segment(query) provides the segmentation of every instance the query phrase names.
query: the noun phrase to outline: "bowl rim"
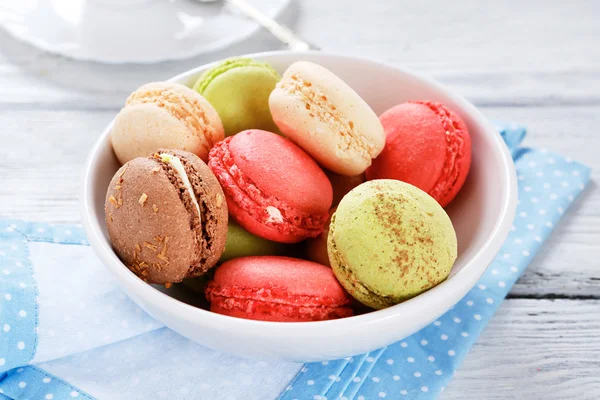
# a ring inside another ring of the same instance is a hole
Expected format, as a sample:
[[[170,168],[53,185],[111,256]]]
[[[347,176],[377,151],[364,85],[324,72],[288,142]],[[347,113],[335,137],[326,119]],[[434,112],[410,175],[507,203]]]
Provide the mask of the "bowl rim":
[[[349,62],[362,62],[401,72],[443,93],[474,119],[492,139],[495,149],[500,153],[503,167],[499,184],[506,188],[501,203],[500,211],[491,234],[464,267],[449,279],[421,294],[399,304],[383,309],[342,319],[293,323],[250,320],[222,315],[189,305],[165,294],[140,279],[126,268],[103,237],[99,219],[93,220],[91,211],[94,192],[89,177],[94,173],[97,155],[105,144],[115,119],[108,124],[96,141],[88,155],[84,169],[82,195],[80,203],[82,222],[91,246],[101,260],[115,275],[119,284],[125,285],[150,304],[183,319],[225,330],[242,330],[245,336],[263,337],[272,335],[309,336],[331,336],[351,330],[365,328],[370,325],[382,323],[399,315],[414,317],[422,321],[425,314],[439,317],[466,295],[484,273],[500,249],[509,232],[516,211],[517,201],[517,183],[515,167],[509,150],[494,127],[473,104],[444,85],[433,79],[404,67],[400,67],[366,57],[327,52],[306,51],[296,52],[282,50],[256,53],[239,56],[262,59],[282,56],[300,59],[304,56],[317,56]],[[170,78],[169,82],[181,82],[220,62],[219,60],[189,70]],[[423,313],[424,308],[431,312]]]

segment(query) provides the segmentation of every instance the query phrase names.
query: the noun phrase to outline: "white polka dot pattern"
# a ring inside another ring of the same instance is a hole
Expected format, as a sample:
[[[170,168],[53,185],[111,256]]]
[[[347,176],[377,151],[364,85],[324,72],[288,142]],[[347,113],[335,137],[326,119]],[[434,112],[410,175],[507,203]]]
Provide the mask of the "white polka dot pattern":
[[[34,381],[23,379],[28,374],[40,374],[31,367],[13,369],[19,366],[59,357],[99,346],[93,339],[94,335],[104,330],[114,332],[115,340],[122,340],[162,326],[143,313],[134,313],[139,309],[119,291],[112,280],[91,252],[81,226],[52,225],[12,220],[0,220],[0,306],[2,321],[0,325],[0,376],[7,370],[7,375],[0,380],[0,389],[7,393],[19,389],[13,398],[58,399],[79,397],[90,398],[77,388],[67,385],[69,390],[63,394],[53,391],[55,386],[65,386],[64,382],[46,376]],[[105,304],[112,303],[113,309],[119,309],[120,321],[115,324],[110,313],[95,309],[99,303]],[[100,321],[101,328],[89,329],[91,335],[87,335],[81,330],[93,325],[84,319],[95,315],[104,316]],[[12,372],[19,374],[19,380],[11,387]],[[118,326],[121,332],[115,331],[112,325]],[[83,254],[83,258],[77,259],[76,254]],[[132,318],[135,324],[129,323],[127,318]],[[38,392],[39,385],[47,386]],[[36,250],[48,245],[40,252]],[[86,302],[89,297],[92,301]]]
[[[91,396],[77,388],[62,380],[54,377],[50,377],[46,372],[34,366],[29,366],[21,368],[15,369],[8,371],[5,377],[0,382],[0,392],[10,396],[9,398],[20,399],[60,400],[77,398],[83,400],[94,400]],[[0,395],[0,399],[6,398]]]
[[[37,344],[37,339],[35,332],[38,322],[37,306],[35,300],[37,295],[34,280],[32,266],[29,257],[25,224],[19,221],[5,220],[0,220],[0,319],[2,323],[0,327],[0,377],[3,372],[19,366],[26,365],[33,358]]]
[[[31,258],[38,283],[39,307],[39,319],[38,348],[33,362],[38,363],[81,352],[100,346],[129,338],[148,331],[163,326],[144,313],[138,313],[139,308],[123,294],[111,275],[106,273],[105,268],[95,256],[89,246],[43,243],[34,242],[29,245]],[[77,240],[78,235],[71,226],[69,238]],[[56,276],[65,277],[57,280]]]
[[[355,357],[352,363],[345,360],[331,361],[326,369],[322,365],[308,364],[304,379],[313,379],[315,383],[310,388],[297,382],[292,383],[293,388],[281,394],[280,400],[309,398],[314,394],[336,400],[340,397],[374,399],[382,396],[388,399],[436,399],[505,296],[528,264],[552,229],[588,181],[590,172],[587,167],[557,155],[537,150],[517,147],[525,135],[524,128],[512,126],[500,129],[502,135],[511,150],[517,168],[520,200],[513,226],[503,247],[493,263],[477,285],[451,310],[428,326],[403,341],[366,355]],[[340,381],[327,380],[327,385],[321,377],[331,375],[341,377]],[[382,360],[395,360],[392,364]],[[360,377],[360,381],[354,381],[354,377]]]
[[[221,399],[225,400],[262,399],[273,399],[289,385],[292,379],[303,366],[296,363],[243,360],[235,357],[213,351],[205,347],[195,344],[170,330],[164,328],[116,343],[38,365],[44,370],[94,395],[99,399]],[[308,386],[309,376],[296,382],[307,387],[315,387],[323,380],[334,382],[326,375],[313,382],[313,386]],[[54,395],[54,399],[72,399],[70,392],[79,389],[73,388],[62,397]],[[301,400],[309,400],[320,394],[316,390],[308,397],[302,397]],[[330,367],[319,362],[321,368]],[[84,398],[82,393],[77,399]],[[331,375],[339,376],[333,371]],[[43,400],[42,396],[34,398]]]

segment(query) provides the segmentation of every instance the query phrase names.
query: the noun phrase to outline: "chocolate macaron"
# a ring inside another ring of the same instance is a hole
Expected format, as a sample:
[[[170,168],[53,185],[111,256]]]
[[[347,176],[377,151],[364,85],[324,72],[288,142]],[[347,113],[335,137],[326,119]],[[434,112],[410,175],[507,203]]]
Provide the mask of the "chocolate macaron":
[[[138,157],[128,162],[119,169],[111,181],[106,196],[105,215],[109,236],[116,252],[127,267],[147,283],[166,284],[178,282],[185,278],[201,276],[217,263],[225,247],[227,232],[228,212],[224,194],[217,180],[206,164],[196,155],[187,151],[161,149],[148,157]]]

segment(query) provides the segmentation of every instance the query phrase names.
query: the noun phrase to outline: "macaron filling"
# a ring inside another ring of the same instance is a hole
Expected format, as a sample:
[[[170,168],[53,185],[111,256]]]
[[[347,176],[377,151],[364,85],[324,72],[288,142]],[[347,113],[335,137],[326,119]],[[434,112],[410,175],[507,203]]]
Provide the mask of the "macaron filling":
[[[277,86],[291,95],[304,102],[306,108],[312,117],[316,117],[321,121],[334,128],[339,134],[342,141],[337,144],[340,155],[349,150],[358,151],[363,158],[370,160],[376,156],[378,152],[373,142],[365,135],[359,131],[353,121],[349,120],[346,115],[338,110],[318,88],[299,74],[296,72],[290,74],[286,74]]]
[[[431,196],[440,202],[444,202],[443,200],[453,188],[460,176],[460,172],[458,159],[462,158],[466,150],[465,142],[463,137],[464,133],[460,128],[458,122],[453,118],[453,114],[441,104],[425,101],[418,101],[413,103],[423,105],[427,107],[437,115],[444,130],[447,144],[446,156],[441,173],[433,187],[428,192]]]
[[[174,169],[183,183],[184,187],[188,192],[193,203],[200,217],[202,216],[198,202],[192,186],[189,179],[181,160],[177,157],[170,154],[164,153],[160,153],[159,155],[162,161],[171,165]]]
[[[230,151],[229,146],[232,136],[214,146],[211,152],[210,166],[219,180],[228,199],[257,221],[283,233],[306,237],[315,237],[322,232],[328,217],[328,213],[321,215],[312,215],[298,211],[284,202],[274,197],[265,194],[238,168]]]
[[[203,144],[207,151],[214,145],[213,139],[216,134],[215,128],[209,120],[205,113],[203,105],[195,100],[176,91],[165,88],[153,87],[149,84],[139,89],[130,95],[126,102],[126,106],[130,106],[138,104],[152,104],[167,111],[186,126],[192,134],[204,139],[205,143]]]
[[[208,205],[203,197],[202,180],[188,161],[178,156],[160,151],[152,157],[156,162],[160,163],[172,183],[176,188],[180,188],[179,192],[182,201],[190,211],[190,228],[196,232],[196,239],[197,245],[195,251],[195,257],[196,261],[191,265],[188,275],[198,275],[207,270],[206,262],[212,253],[213,243],[215,239],[211,231],[211,227],[217,224],[215,217],[211,215]]]

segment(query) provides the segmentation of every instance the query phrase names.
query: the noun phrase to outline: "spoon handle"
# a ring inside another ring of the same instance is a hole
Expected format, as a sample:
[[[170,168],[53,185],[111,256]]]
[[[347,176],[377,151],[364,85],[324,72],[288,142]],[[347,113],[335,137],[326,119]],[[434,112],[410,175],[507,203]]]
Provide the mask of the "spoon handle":
[[[290,50],[295,51],[320,50],[320,48],[301,39],[290,29],[278,23],[261,12],[251,5],[245,0],[226,0],[226,2],[237,8],[240,11],[266,29],[278,39],[287,45]]]

